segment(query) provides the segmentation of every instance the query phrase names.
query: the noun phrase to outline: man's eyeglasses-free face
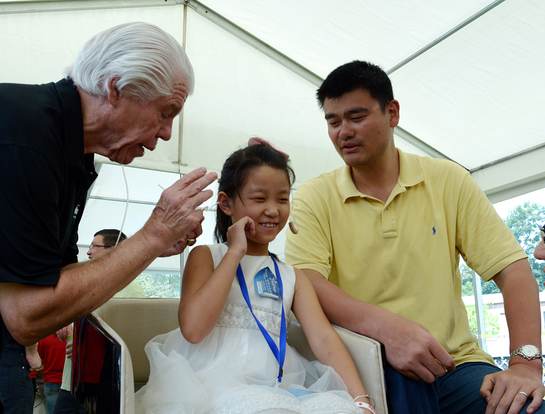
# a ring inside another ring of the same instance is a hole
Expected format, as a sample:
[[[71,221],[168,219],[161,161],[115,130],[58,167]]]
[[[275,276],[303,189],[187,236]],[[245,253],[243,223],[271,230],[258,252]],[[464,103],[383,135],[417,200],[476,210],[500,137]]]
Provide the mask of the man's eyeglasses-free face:
[[[544,243],[545,243],[545,225],[541,226],[543,227],[539,227],[541,235],[541,238]]]

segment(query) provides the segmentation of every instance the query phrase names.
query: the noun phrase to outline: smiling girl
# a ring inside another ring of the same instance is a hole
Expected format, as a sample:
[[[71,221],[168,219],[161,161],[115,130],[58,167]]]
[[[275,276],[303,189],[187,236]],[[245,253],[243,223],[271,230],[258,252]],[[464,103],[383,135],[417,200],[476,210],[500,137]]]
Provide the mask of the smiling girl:
[[[219,182],[216,236],[220,244],[195,247],[189,255],[183,277],[179,316],[180,329],[153,339],[146,347],[151,367],[150,380],[142,392],[142,404],[139,412],[172,413],[374,413],[355,367],[344,345],[324,315],[311,284],[304,273],[279,261],[267,248],[287,223],[290,213],[289,196],[294,177],[287,155],[275,149],[265,141],[252,138],[251,145],[232,154],[224,164]],[[319,361],[309,362],[286,344],[286,328],[290,311],[294,312],[304,331],[312,349]]]

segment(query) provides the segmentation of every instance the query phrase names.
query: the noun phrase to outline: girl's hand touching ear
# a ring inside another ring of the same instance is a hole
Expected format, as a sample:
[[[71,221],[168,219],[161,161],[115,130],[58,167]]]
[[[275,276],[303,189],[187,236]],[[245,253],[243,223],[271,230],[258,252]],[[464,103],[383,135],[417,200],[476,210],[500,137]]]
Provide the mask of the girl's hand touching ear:
[[[228,228],[227,234],[227,238],[229,249],[238,249],[244,256],[247,251],[247,236],[255,234],[255,224],[253,220],[247,216],[237,221],[237,222]]]

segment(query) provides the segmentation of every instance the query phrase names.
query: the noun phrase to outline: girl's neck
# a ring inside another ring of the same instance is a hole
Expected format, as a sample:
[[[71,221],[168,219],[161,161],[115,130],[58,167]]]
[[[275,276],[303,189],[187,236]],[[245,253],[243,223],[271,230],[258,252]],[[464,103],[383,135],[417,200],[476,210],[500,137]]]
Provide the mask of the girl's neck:
[[[269,254],[268,247],[268,243],[266,244],[259,244],[255,243],[251,242],[253,241],[247,240],[247,250],[246,255],[253,256],[268,256]]]

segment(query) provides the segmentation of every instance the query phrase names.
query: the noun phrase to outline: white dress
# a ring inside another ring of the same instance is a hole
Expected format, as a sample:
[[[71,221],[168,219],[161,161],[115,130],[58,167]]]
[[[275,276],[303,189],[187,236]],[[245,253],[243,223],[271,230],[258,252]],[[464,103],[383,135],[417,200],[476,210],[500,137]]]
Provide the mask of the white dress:
[[[287,345],[282,383],[276,386],[279,365],[263,335],[259,329],[241,293],[240,285],[235,277],[225,306],[215,328],[199,344],[192,344],[185,340],[179,329],[156,337],[147,344],[145,349],[150,361],[150,380],[136,395],[137,412],[143,414],[151,413],[186,414],[211,413],[215,414],[292,413],[361,413],[360,409],[355,406],[342,380],[334,370],[315,361],[310,362],[301,356],[292,348]],[[241,263],[252,307],[256,316],[278,346],[281,321],[281,303],[279,299],[258,295],[254,285],[254,275],[267,266],[274,276],[274,265],[270,256],[245,256]],[[277,261],[281,273],[285,313],[287,319],[291,308],[294,293],[295,275],[293,268]],[[226,252],[227,246],[220,244],[209,246],[216,268]]]

